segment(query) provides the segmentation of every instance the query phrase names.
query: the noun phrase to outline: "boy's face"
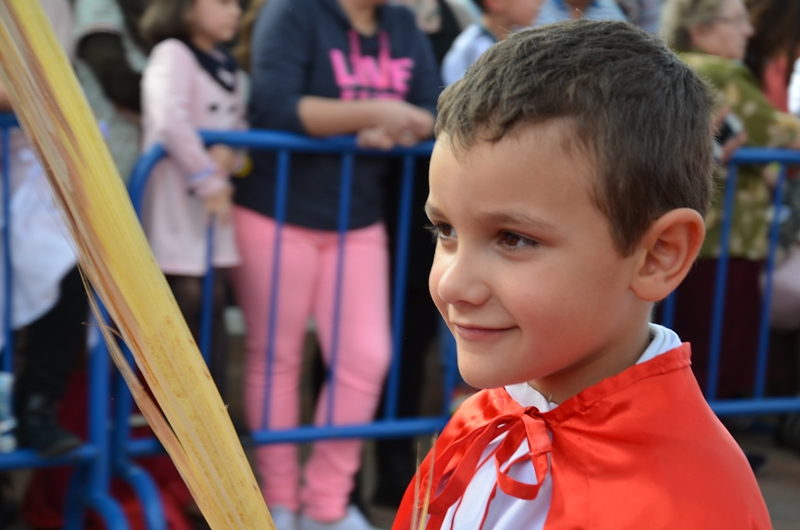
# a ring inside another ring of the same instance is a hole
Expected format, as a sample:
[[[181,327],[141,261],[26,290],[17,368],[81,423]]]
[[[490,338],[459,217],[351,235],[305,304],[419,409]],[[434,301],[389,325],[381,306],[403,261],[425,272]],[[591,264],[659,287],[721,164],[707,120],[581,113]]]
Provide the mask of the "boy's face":
[[[430,220],[438,229],[436,253],[429,283],[433,299],[456,339],[460,372],[468,384],[481,388],[492,388],[526,381],[557,400],[564,386],[589,385],[599,381],[618,350],[646,344],[647,304],[635,296],[629,286],[635,270],[635,257],[623,258],[614,247],[607,218],[595,205],[590,194],[595,173],[592,162],[578,149],[563,149],[565,134],[572,134],[571,126],[559,121],[529,127],[494,144],[481,141],[457,159],[446,140],[436,142],[430,169],[430,192],[426,208]]]

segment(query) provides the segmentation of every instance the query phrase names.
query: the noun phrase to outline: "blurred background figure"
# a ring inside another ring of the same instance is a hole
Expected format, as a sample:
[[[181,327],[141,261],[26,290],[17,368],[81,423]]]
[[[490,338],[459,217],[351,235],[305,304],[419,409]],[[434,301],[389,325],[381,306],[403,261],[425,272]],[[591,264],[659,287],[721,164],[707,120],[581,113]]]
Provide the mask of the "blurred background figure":
[[[148,182],[143,208],[142,222],[156,260],[164,273],[182,312],[197,342],[201,345],[200,334],[204,277],[207,271],[208,235],[209,225],[213,231],[213,249],[212,264],[214,268],[212,335],[209,368],[224,401],[227,395],[227,336],[224,319],[226,297],[227,269],[239,263],[231,217],[233,187],[229,181],[231,175],[244,165],[244,156],[228,146],[214,145],[207,149],[198,133],[199,129],[218,130],[245,130],[245,77],[236,62],[222,46],[233,39],[237,31],[241,12],[238,0],[152,0],[142,19],[142,34],[148,45],[154,46],[144,72],[142,86],[143,148],[145,152],[156,144],[162,145],[169,155],[156,165]]]
[[[664,0],[616,0],[622,11],[631,23],[638,26],[651,34],[656,35],[659,33],[661,12]]]
[[[81,443],[79,438],[61,426],[57,420],[58,404],[64,396],[70,374],[85,346],[88,302],[67,230],[61,221],[48,183],[32,147],[19,128],[11,132],[10,168],[11,190],[10,205],[10,237],[12,277],[12,323],[15,328],[26,327],[20,351],[25,362],[17,379],[15,395],[15,414],[19,423],[16,432],[19,445],[33,449],[42,457],[57,456],[78,447]],[[42,4],[65,51],[71,56],[71,15],[68,0],[43,0]],[[0,111],[10,111],[11,107],[7,91],[0,84]],[[6,350],[4,354],[15,354]]]
[[[776,267],[774,272],[770,313],[772,327],[770,343],[767,389],[768,395],[786,396],[795,395],[800,391],[800,183],[797,168],[789,168],[785,190]],[[748,5],[755,34],[749,39],[745,62],[759,81],[764,95],[775,108],[784,112],[791,111],[797,117],[800,113],[800,2],[788,0],[749,0]],[[781,445],[800,451],[800,413],[781,415],[775,440]],[[794,83],[794,91],[790,90],[790,82]],[[794,98],[789,95],[794,92]]]
[[[779,111],[763,95],[759,81],[743,62],[748,40],[755,33],[742,0],[667,0],[662,15],[662,34],[667,43],[692,67],[718,90],[731,114],[725,121],[730,125],[741,123],[747,136],[746,145],[754,147],[779,147],[800,148],[800,120]],[[745,397],[752,395],[762,299],[760,280],[764,267],[768,244],[767,235],[771,212],[771,187],[775,185],[774,174],[759,167],[743,166],[738,169],[729,251],[728,273],[717,392],[715,398]],[[682,338],[693,345],[692,367],[702,389],[707,393],[712,303],[720,247],[721,223],[727,172],[726,166],[720,166],[716,175],[716,190],[710,210],[706,217],[707,235],[697,263],[678,290],[676,316],[673,328]],[[755,472],[762,470],[766,461],[761,454],[747,453],[748,459]]]
[[[463,3],[455,0],[396,0],[395,3],[403,5],[414,11],[418,27],[429,39],[437,65],[441,65],[445,55],[458,35],[473,22],[473,14],[467,9]]]
[[[615,0],[545,0],[535,24],[537,26],[563,21],[584,18],[591,20],[626,20],[625,14]]]
[[[476,5],[480,8],[482,15],[480,21],[472,24],[458,36],[445,57],[442,67],[442,79],[445,85],[449,85],[462,78],[468,67],[494,43],[505,38],[515,29],[530,27],[536,19],[542,0],[475,0]]]
[[[103,129],[110,149],[122,177],[127,182],[139,153],[141,143],[140,132],[141,96],[141,73],[146,63],[146,47],[139,32],[139,22],[145,7],[145,0],[74,0],[75,25],[74,29],[77,57],[76,69],[87,99]]]
[[[794,64],[800,53],[800,3],[790,0],[749,0],[748,5],[751,20],[754,30],[753,35],[749,38],[744,59],[746,64],[759,81],[765,96],[774,107],[783,112],[788,112],[788,88]]]
[[[327,423],[330,395],[336,395],[330,413],[334,425],[372,421],[378,404],[390,355],[388,246],[383,220],[384,181],[392,165],[387,159],[359,157],[355,160],[350,216],[346,239],[338,343],[333,345],[333,314],[338,243],[337,226],[341,157],[321,155],[296,157],[292,160],[286,219],[282,232],[279,294],[271,386],[267,389],[266,360],[273,251],[277,228],[274,218],[275,153],[253,152],[253,173],[238,181],[234,214],[242,263],[231,276],[247,325],[246,412],[251,429],[286,429],[299,423],[299,386],[303,340],[309,316],[314,316],[325,362],[329,363],[336,347],[337,365],[317,404],[316,424]],[[416,15],[403,6],[389,5],[380,0],[269,0],[262,7],[256,3],[250,9],[258,11],[248,44],[252,85],[249,117],[252,128],[285,130],[317,136],[355,133],[360,146],[373,149],[389,149],[395,145],[412,145],[431,136],[439,81],[429,41],[416,26]],[[361,440],[316,442],[304,472],[304,486],[300,485],[300,468],[295,445],[275,445],[256,448],[256,465],[261,475],[263,492],[279,530],[371,529],[360,511],[348,503],[354,476],[360,466]]]

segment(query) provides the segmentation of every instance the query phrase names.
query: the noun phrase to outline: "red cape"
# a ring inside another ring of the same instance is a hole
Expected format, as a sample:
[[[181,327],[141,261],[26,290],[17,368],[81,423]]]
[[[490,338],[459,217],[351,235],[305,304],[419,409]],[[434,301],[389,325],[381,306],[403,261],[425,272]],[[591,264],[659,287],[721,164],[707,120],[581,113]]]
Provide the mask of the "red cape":
[[[561,529],[613,530],[645,528],[649,530],[771,529],[769,515],[757,482],[740,448],[708,406],[691,371],[689,344],[630,368],[587,389],[545,414],[533,407],[523,408],[502,388],[480,391],[459,408],[436,443],[433,489],[438,494],[432,502],[428,527],[436,529],[447,510],[462,494],[474,471],[474,454],[483,452],[480,444],[507,430],[517,447],[524,436],[533,448],[530,458],[540,477],[541,466],[547,467],[547,453],[553,481],[553,495],[544,530]],[[392,530],[410,530],[415,488],[413,480],[403,499]],[[499,476],[501,489],[520,498],[532,492]],[[419,471],[424,491],[431,463],[430,453]],[[537,432],[547,430],[552,438],[551,444]]]

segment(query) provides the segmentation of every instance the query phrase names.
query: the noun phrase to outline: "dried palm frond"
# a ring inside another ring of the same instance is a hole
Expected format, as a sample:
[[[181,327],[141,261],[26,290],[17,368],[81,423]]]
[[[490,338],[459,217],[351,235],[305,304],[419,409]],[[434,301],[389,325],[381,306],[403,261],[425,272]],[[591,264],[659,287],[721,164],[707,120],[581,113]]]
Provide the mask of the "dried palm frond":
[[[177,466],[211,528],[222,530],[275,530],[260,491],[222,401],[167,284],[152,255],[112,159],[67,58],[37,0],[0,0],[0,78],[6,85],[19,120],[39,156],[79,254],[80,265],[98,293],[130,349],[147,384],[158,404],[154,404],[120,355],[111,332],[104,330],[105,338],[140,407]]]

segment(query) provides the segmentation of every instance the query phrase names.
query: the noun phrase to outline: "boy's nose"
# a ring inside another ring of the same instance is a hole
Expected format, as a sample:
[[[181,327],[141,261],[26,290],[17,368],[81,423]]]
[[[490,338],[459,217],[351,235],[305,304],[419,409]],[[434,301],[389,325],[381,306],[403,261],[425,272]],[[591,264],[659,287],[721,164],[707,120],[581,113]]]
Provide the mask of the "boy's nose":
[[[480,260],[458,253],[453,255],[442,257],[437,255],[432,272],[432,280],[438,272],[438,280],[435,285],[436,293],[444,302],[452,305],[463,303],[474,305],[481,305],[489,298],[491,290],[484,276]]]

